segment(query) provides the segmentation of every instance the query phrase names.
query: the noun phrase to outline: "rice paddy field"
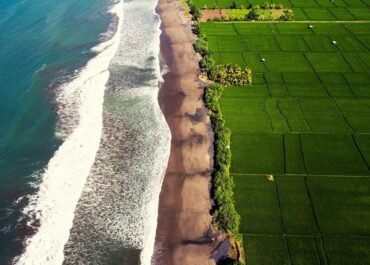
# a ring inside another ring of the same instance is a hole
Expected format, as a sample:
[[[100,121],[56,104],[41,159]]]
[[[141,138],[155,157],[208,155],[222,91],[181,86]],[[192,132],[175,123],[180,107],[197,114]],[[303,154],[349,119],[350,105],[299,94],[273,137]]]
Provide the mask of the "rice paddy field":
[[[212,8],[227,8],[235,5],[237,8],[244,7],[246,8],[250,5],[257,5],[265,3],[280,3],[287,7],[291,8],[294,12],[295,16],[295,20],[308,21],[338,21],[370,20],[370,14],[369,10],[370,2],[369,0],[193,0],[193,3],[201,9]]]
[[[225,88],[221,100],[221,106],[226,125],[232,132],[232,160],[231,171],[234,178],[236,207],[241,217],[241,226],[248,265],[363,265],[370,264],[370,22],[351,21],[355,19],[367,19],[370,14],[369,1],[352,0],[318,1],[285,0],[294,7],[303,8],[305,15],[309,9],[317,17],[322,15],[322,8],[329,10],[334,19],[343,19],[348,15],[347,21],[334,23],[323,15],[320,19],[328,22],[250,23],[201,23],[201,31],[207,35],[210,48],[213,52],[217,63],[233,63],[253,69],[253,86]],[[335,17],[331,5],[336,5],[346,10],[342,18]]]

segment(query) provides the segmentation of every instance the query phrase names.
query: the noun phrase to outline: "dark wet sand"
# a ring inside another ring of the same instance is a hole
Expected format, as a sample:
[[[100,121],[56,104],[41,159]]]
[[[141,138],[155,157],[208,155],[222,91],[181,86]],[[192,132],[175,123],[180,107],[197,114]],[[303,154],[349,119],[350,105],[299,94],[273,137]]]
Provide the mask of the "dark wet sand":
[[[160,0],[157,10],[161,17],[162,22],[161,53],[170,71],[164,77],[164,81],[159,94],[159,102],[172,134],[171,153],[160,196],[158,222],[155,247],[155,253],[153,257],[153,264],[160,265],[201,265],[216,264],[211,257],[211,252],[217,246],[217,241],[212,241],[211,220],[210,210],[211,206],[210,193],[210,186],[212,166],[212,146],[213,136],[208,115],[202,100],[203,88],[202,83],[198,80],[199,69],[197,56],[192,47],[193,37],[188,20],[184,19],[179,2],[174,0]]]

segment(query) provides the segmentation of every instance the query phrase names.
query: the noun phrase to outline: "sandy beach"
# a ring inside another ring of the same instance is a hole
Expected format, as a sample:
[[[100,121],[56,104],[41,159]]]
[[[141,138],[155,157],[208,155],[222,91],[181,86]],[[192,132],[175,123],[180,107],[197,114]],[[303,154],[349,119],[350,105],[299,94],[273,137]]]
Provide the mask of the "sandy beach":
[[[159,102],[172,134],[171,152],[167,170],[160,195],[158,222],[156,238],[155,253],[153,257],[153,263],[159,265],[198,265],[216,264],[210,254],[217,244],[211,229],[211,211],[210,186],[212,167],[212,146],[213,136],[207,111],[204,106],[202,98],[204,85],[198,78],[199,71],[198,58],[192,46],[194,37],[189,22],[182,13],[180,3],[174,0],[160,0],[157,10],[162,20],[161,53],[170,70],[164,77],[164,81],[159,94]]]

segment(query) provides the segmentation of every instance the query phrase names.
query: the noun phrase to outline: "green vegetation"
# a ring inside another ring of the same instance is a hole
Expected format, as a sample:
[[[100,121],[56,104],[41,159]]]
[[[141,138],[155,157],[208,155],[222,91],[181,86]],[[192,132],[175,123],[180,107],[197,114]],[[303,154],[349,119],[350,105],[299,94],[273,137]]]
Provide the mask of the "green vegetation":
[[[213,222],[216,227],[230,238],[233,251],[228,253],[230,255],[225,259],[217,262],[218,264],[243,265],[245,260],[242,237],[239,233],[240,217],[236,211],[234,203],[233,193],[234,183],[229,171],[231,162],[230,141],[230,130],[225,128],[221,113],[219,101],[223,89],[220,84],[227,85],[235,84],[236,85],[246,85],[252,82],[251,70],[246,68],[242,69],[239,65],[225,64],[227,65],[216,65],[211,52],[208,46],[208,42],[206,36],[200,34],[199,20],[200,16],[199,9],[189,1],[190,12],[194,21],[192,28],[193,32],[198,37],[193,46],[196,51],[201,54],[202,58],[200,65],[201,70],[207,75],[209,79],[219,82],[220,83],[210,83],[204,92],[204,101],[209,113],[214,134],[214,168],[212,180],[212,197],[214,201],[213,214]]]
[[[370,126],[370,48],[368,43],[370,34],[370,22],[358,23],[200,23],[200,32],[206,36],[208,48],[212,51],[213,64],[237,64],[244,68],[247,64],[253,69],[253,86],[226,86],[219,101],[224,126],[231,130],[231,150],[232,154],[230,171],[235,183],[234,191],[235,207],[240,216],[240,230],[242,234],[248,264],[366,264],[370,262],[370,214]],[[313,8],[324,5],[324,1],[310,2],[297,0],[291,3],[302,9]]]
[[[234,185],[233,180],[229,173],[230,163],[231,163],[230,140],[230,129],[225,128],[223,119],[222,118],[220,110],[219,99],[222,93],[222,87],[216,83],[211,83],[205,90],[204,98],[206,106],[209,110],[209,114],[211,119],[212,125],[215,135],[215,140],[214,144],[215,150],[214,159],[214,176],[213,180],[214,194],[214,198],[216,206],[214,212],[215,222],[220,229],[227,233],[231,233],[234,235],[238,235],[240,216],[236,213],[233,202],[233,189]]]
[[[216,83],[212,83],[205,89],[204,100],[209,113],[214,134],[214,168],[212,184],[213,190],[213,197],[215,205],[213,209],[214,224],[222,231],[241,244],[241,237],[239,233],[240,216],[238,214],[235,209],[233,194],[234,183],[229,171],[230,169],[231,158],[230,145],[230,130],[225,127],[220,108],[219,100],[222,94],[222,87]],[[244,261],[239,259],[244,256],[239,254],[236,260],[232,261],[232,264],[237,264]]]
[[[220,22],[223,21],[289,21],[294,20],[294,13],[292,9],[284,7],[284,4],[278,4],[266,2],[260,5],[253,5],[251,4],[246,8],[243,6],[237,9],[234,1],[230,9],[226,9],[220,10],[220,14],[222,14],[222,17],[209,18],[208,21]],[[204,6],[203,9],[208,9]]]
[[[236,64],[216,64],[213,55],[213,53],[209,50],[207,38],[206,39],[205,35],[200,34],[194,44],[194,48],[202,57],[200,63],[200,67],[202,71],[208,78],[208,79],[219,83],[223,85],[247,85],[252,83],[252,72],[249,68],[240,66]],[[197,32],[197,27],[194,27],[194,32]]]
[[[370,2],[366,0],[284,0],[278,2],[293,11],[295,22],[260,23],[254,22],[201,23],[198,29],[205,41],[199,40],[198,50],[204,56],[200,66],[204,69],[213,69],[220,65],[239,65],[242,70],[248,65],[253,71],[253,85],[241,85],[233,82],[225,83],[221,98],[221,88],[210,86],[206,93],[206,104],[211,110],[211,117],[215,115],[220,119],[211,118],[217,136],[219,132],[223,140],[216,143],[216,169],[223,173],[214,178],[215,195],[218,204],[227,206],[216,214],[221,230],[238,228],[237,213],[240,217],[239,231],[242,235],[248,264],[276,265],[281,264],[317,265],[322,264],[369,264],[370,258],[370,140]],[[250,20],[258,20],[258,12],[271,12],[261,8],[265,0],[193,0],[198,7],[233,8],[230,20],[242,20],[250,14]],[[254,10],[255,15],[244,8],[258,7],[260,11]],[[226,221],[231,212],[231,225]],[[233,196],[235,200],[235,209],[232,205]],[[218,166],[227,164],[226,169]],[[278,1],[270,1],[272,6]],[[303,23],[298,20],[311,20]]]

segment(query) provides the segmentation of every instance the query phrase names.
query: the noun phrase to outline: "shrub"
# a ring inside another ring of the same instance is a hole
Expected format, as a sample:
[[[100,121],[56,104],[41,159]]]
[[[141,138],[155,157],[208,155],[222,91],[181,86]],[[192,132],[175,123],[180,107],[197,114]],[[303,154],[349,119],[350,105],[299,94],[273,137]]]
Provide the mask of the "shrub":
[[[233,192],[234,184],[233,179],[230,175],[229,171],[231,162],[231,156],[230,145],[231,131],[225,127],[219,102],[222,94],[223,88],[219,83],[212,83],[205,89],[204,100],[206,106],[209,110],[211,122],[215,137],[214,144],[214,169],[212,181],[213,187],[212,193],[215,204],[213,210],[213,223],[222,231],[228,234],[241,245],[241,237],[239,233],[240,217],[235,208],[233,198]],[[228,263],[217,263],[220,264],[241,264],[240,261],[234,260],[228,257]]]
[[[252,73],[250,69],[246,68],[242,68],[238,65],[227,64],[225,65],[217,65],[210,69],[208,76],[210,79],[221,84],[221,85],[230,86],[234,85],[235,86],[248,85],[252,83],[252,76],[251,78]]]
[[[288,9],[286,10],[285,10],[283,15],[280,16],[279,20],[284,21],[290,21],[294,20],[294,14],[293,10],[289,9]]]
[[[208,53],[208,43],[207,39],[205,35],[199,35],[199,36],[193,45],[196,52],[197,52],[203,56],[207,55]]]
[[[249,13],[245,16],[245,20],[258,20],[260,15],[259,15],[257,11],[259,9],[255,8],[252,8]]]
[[[193,1],[188,1],[188,4],[190,9],[190,13],[192,16],[192,20],[197,21],[199,21],[201,17],[201,13],[198,7],[191,2]]]
[[[195,35],[199,35],[200,33],[200,28],[199,23],[194,23],[192,26],[192,31]]]

